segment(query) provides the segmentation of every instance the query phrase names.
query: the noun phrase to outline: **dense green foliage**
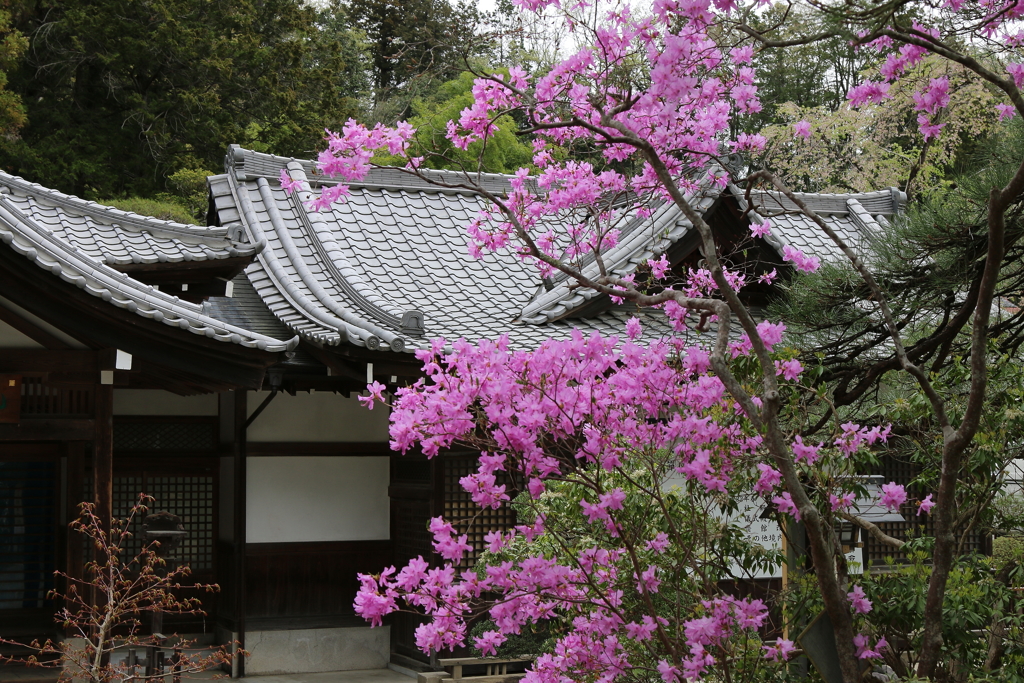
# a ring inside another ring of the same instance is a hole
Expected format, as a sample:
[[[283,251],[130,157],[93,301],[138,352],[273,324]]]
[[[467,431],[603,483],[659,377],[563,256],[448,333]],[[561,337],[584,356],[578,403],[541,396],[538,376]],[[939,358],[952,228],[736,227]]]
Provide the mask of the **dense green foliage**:
[[[509,114],[498,118],[496,123],[499,129],[493,138],[489,140],[485,149],[481,141],[472,142],[466,150],[457,149],[445,136],[447,121],[458,118],[464,108],[471,106],[474,75],[467,71],[452,80],[440,85],[430,97],[415,99],[411,105],[413,115],[408,122],[417,129],[415,144],[426,153],[425,166],[432,168],[464,168],[468,170],[498,173],[512,173],[518,168],[531,165],[533,152],[529,142],[516,135],[517,123]],[[381,158],[381,163],[389,163],[393,159]]]
[[[373,95],[371,118],[390,123],[410,115],[409,105],[414,98],[429,96],[438,84],[456,77],[467,65],[467,60],[481,52],[474,33],[480,20],[474,4],[464,0],[456,4],[442,0],[350,0],[349,12],[355,26],[364,32],[367,40]]]
[[[229,3],[187,0],[67,0],[60,2],[44,0],[24,8],[16,24],[32,41],[25,61],[11,75],[11,87],[26,103],[28,120],[19,137],[0,143],[0,163],[5,169],[50,186],[88,197],[150,196],[167,188],[163,178],[183,168],[219,169],[227,144],[256,144],[283,154],[307,154],[317,145],[325,126],[335,126],[357,112],[356,97],[337,76],[353,66],[344,62],[355,39],[351,32],[319,31],[317,12],[296,0],[251,0]]]

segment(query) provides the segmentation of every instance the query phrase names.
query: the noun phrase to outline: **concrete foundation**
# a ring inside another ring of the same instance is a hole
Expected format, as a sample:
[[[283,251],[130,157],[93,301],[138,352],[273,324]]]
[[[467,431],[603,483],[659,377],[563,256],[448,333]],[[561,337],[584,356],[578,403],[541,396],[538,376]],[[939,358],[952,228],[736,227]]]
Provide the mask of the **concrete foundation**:
[[[251,631],[246,634],[246,650],[251,653],[245,664],[246,676],[254,675],[383,669],[387,667],[390,657],[390,626],[376,628],[360,627],[266,631]]]

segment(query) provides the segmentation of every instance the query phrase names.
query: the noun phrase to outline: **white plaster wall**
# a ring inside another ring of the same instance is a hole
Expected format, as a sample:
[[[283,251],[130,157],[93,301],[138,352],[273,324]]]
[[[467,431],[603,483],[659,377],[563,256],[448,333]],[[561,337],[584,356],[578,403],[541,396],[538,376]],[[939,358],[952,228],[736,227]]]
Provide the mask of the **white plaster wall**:
[[[293,396],[283,393],[279,394],[256,419],[247,430],[247,440],[255,442],[388,442],[388,410],[379,404],[371,411],[361,406],[355,396],[348,398],[332,392],[300,392]],[[251,392],[246,399],[250,416],[270,392]]]
[[[246,538],[248,543],[389,540],[390,531],[388,485],[389,481],[389,460],[388,456],[370,457],[295,456],[291,457],[247,457]]]
[[[117,415],[202,416],[218,416],[218,395],[214,393],[192,396],[181,396],[167,391],[155,389],[114,389],[113,413]]]
[[[45,347],[36,342],[26,335],[5,323],[0,320],[0,348],[19,349],[41,349]]]

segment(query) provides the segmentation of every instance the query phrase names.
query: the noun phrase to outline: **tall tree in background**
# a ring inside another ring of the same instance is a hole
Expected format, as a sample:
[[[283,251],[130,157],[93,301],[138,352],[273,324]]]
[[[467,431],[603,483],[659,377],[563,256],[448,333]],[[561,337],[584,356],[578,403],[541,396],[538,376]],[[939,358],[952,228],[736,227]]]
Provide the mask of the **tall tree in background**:
[[[164,177],[182,168],[219,169],[226,145],[261,140],[266,148],[282,154],[308,155],[315,147],[323,129],[356,114],[357,93],[349,92],[337,74],[346,70],[344,51],[330,47],[351,34],[319,32],[317,11],[296,0],[246,0],[231,3],[160,0],[142,3],[129,0],[44,0],[27,6],[14,25],[32,40],[24,65],[11,75],[11,89],[25,98],[28,120],[19,137],[0,141],[0,166],[33,180],[86,197],[108,197],[127,194],[151,195],[164,189]]]
[[[20,96],[7,88],[9,71],[17,66],[23,56],[28,44],[26,37],[12,25],[12,17],[7,1],[0,8],[0,136],[11,136],[25,124],[25,108]]]
[[[783,49],[766,49],[755,53],[752,62],[758,76],[758,87],[763,107],[761,111],[746,114],[738,119],[746,132],[758,132],[763,126],[785,120],[779,108],[786,103],[793,103],[801,107],[821,108],[827,111],[836,111],[846,103],[846,94],[856,83],[862,71],[878,59],[873,53],[857,49],[841,36],[831,35],[818,41],[806,42],[806,35],[829,30],[821,18],[802,6],[779,2],[765,11],[763,15],[750,18],[751,26],[760,31],[771,32],[777,43],[798,42]],[[741,38],[743,32],[738,32],[737,39]]]
[[[373,91],[373,119],[392,123],[408,115],[410,103],[415,97],[424,95],[438,84],[456,78],[467,65],[467,59],[479,52],[474,30],[480,19],[474,4],[463,0],[456,4],[443,0],[350,0],[349,11],[356,26],[365,32],[369,44]]]

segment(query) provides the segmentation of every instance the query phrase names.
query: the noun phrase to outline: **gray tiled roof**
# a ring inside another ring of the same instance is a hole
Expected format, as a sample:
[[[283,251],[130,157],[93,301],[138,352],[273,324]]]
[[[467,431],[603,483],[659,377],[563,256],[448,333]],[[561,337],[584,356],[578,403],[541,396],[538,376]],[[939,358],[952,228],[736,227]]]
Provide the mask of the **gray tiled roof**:
[[[812,210],[819,214],[849,246],[863,249],[867,241],[882,231],[882,222],[901,211],[907,200],[905,194],[894,188],[875,192],[839,195],[835,194],[796,194]],[[800,213],[782,213],[796,211],[796,205],[777,193],[755,192],[750,196],[757,214],[771,217],[772,229],[768,242],[781,256],[784,245],[791,245],[807,254],[834,261],[846,258],[834,243],[811,219]],[[733,186],[731,190],[745,207],[742,191]]]
[[[0,173],[0,187],[7,188],[7,203],[86,257],[114,266],[171,262],[212,260],[252,256],[263,246],[246,241],[244,235],[228,229],[186,225],[134,214],[61,193],[4,173]]]
[[[0,240],[54,276],[76,285],[92,295],[140,316],[217,340],[270,351],[292,350],[298,343],[298,337],[285,341],[209,316],[201,306],[160,291],[115,269],[112,264],[201,260],[253,255],[261,246],[236,233],[229,239],[226,228],[203,228],[172,223],[113,209],[57,192],[0,172]]]
[[[291,330],[313,342],[330,345],[348,343],[373,349],[400,351],[425,347],[431,338],[493,338],[506,333],[515,348],[534,347],[549,337],[565,337],[574,329],[618,334],[635,309],[623,305],[586,318],[572,316],[595,294],[560,281],[548,292],[534,267],[509,250],[470,258],[465,227],[485,205],[478,193],[439,188],[396,169],[376,169],[367,181],[351,185],[348,200],[320,213],[305,208],[325,179],[315,176],[313,163],[256,153],[233,146],[227,157],[227,173],[208,179],[221,225],[241,224],[252,241],[266,240],[267,246],[245,272],[254,289],[276,318]],[[613,272],[626,275],[682,238],[691,227],[674,206],[665,205],[649,219],[629,225],[618,246],[604,255]],[[877,225],[873,215],[891,215],[898,209],[899,197],[886,191],[859,195],[809,195],[805,197],[842,234],[855,242]],[[781,254],[783,242],[828,259],[838,253],[813,223],[796,215],[776,216],[773,246]],[[642,315],[649,335],[664,336],[671,331],[662,313],[645,310]],[[279,187],[278,176],[287,167],[293,178],[305,181],[305,190],[289,196]],[[691,199],[702,212],[711,209],[720,194],[709,188]],[[499,192],[508,178],[488,175],[486,183]],[[775,198],[766,193],[755,198],[762,205]],[[450,183],[454,174],[438,174],[436,179]]]

